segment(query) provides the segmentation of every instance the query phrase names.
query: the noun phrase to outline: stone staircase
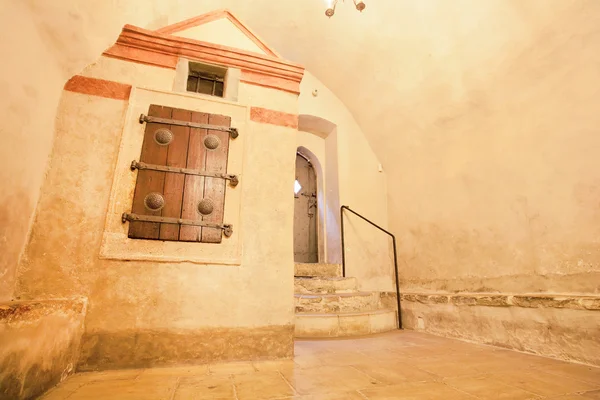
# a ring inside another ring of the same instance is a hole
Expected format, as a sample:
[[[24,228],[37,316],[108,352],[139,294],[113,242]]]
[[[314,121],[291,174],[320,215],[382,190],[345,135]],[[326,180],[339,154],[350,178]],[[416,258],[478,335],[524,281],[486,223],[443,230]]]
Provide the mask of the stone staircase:
[[[385,308],[379,292],[359,292],[357,279],[353,277],[342,277],[341,264],[306,264],[296,263],[295,268],[295,304],[296,316],[295,337],[303,338],[344,337],[365,335],[393,330],[397,328],[397,318],[395,309]]]

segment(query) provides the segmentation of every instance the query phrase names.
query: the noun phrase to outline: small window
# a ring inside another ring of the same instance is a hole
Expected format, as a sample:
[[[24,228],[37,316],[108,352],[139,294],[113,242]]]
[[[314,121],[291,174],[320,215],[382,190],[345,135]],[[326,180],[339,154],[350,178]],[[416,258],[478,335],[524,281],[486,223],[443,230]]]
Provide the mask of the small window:
[[[225,76],[227,71],[226,68],[198,63],[190,62],[187,84],[187,91],[221,97],[224,95],[224,86]]]

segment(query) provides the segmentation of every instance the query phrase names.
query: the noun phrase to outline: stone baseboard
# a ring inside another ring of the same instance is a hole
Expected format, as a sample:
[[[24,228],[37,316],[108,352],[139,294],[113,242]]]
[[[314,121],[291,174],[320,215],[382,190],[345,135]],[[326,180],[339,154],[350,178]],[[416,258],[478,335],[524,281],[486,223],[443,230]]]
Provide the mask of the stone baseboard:
[[[442,336],[451,337],[513,349],[564,360],[573,361],[600,366],[600,296],[588,295],[546,294],[426,293],[402,293],[401,298],[402,316],[404,327],[408,329],[419,330]]]
[[[86,299],[66,299],[10,302],[0,304],[0,399],[33,399],[63,380],[70,374],[74,373],[78,355],[87,305]]]
[[[293,345],[294,325],[284,326],[217,328],[194,330],[143,330],[112,332],[91,332],[84,335],[78,370],[83,371],[128,368],[139,368],[207,363],[213,362],[292,358],[293,354]]]

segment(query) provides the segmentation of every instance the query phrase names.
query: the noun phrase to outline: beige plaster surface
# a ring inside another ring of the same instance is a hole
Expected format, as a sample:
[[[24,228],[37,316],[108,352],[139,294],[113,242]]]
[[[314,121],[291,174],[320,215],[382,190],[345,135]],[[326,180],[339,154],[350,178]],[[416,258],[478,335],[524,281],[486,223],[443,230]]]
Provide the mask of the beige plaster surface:
[[[97,61],[87,66],[80,74],[81,75],[94,78],[120,82],[139,87],[170,91],[172,89],[176,71],[171,69],[130,62],[106,56],[100,56]]]
[[[600,392],[600,369],[487,346],[473,344],[411,331],[397,331],[388,333],[348,340],[300,340],[295,343],[295,356],[293,360],[234,363],[98,372],[76,374],[45,395],[41,400],[65,400],[116,398],[124,400],[143,399],[195,399],[252,400],[256,399],[337,400],[431,399],[436,400],[500,399],[513,400],[584,400],[597,399]]]
[[[440,51],[434,56],[449,67],[432,69],[421,86],[405,93],[397,105],[413,115],[398,115],[398,122],[406,127],[400,132],[387,131],[372,142],[393,179],[390,189],[390,219],[392,229],[398,234],[403,286],[408,289],[528,292],[600,293],[600,211],[598,207],[599,179],[597,149],[600,145],[598,130],[600,116],[595,105],[600,101],[599,6],[597,2],[576,1],[569,3],[553,2],[543,15],[525,13],[526,4],[513,10],[500,1],[494,9],[506,13],[494,19],[507,21],[504,28],[494,33],[491,26],[474,35],[469,47],[458,47],[462,38],[457,31],[444,54]],[[511,48],[510,52],[485,53],[499,48]],[[373,118],[364,118],[363,123],[374,124]],[[385,147],[393,148],[395,154],[386,153]],[[492,32],[497,42],[489,44]]]
[[[19,275],[18,296],[27,299],[75,295],[87,296],[90,300],[80,364],[87,369],[167,364],[183,360],[196,361],[290,357],[293,333],[293,268],[292,235],[293,199],[290,187],[294,175],[295,129],[248,121],[249,105],[192,94],[172,93],[134,87],[129,103],[64,91],[58,114],[55,145],[32,232]],[[153,103],[230,115],[241,136],[231,143],[228,171],[240,175],[240,184],[234,189],[227,188],[225,221],[234,223],[234,234],[220,245],[137,240],[128,239],[119,215],[130,208],[136,176],[128,169],[132,159],[139,157],[143,127],[136,119]],[[212,351],[189,351],[188,344],[194,342],[198,350],[206,346]],[[229,342],[239,344],[238,350],[218,340],[229,336]]]
[[[251,40],[230,21],[226,18],[216,20],[178,32],[173,33],[172,35],[182,37],[199,40],[258,53],[263,54],[267,54]]]
[[[95,1],[83,3],[70,0],[50,2],[35,0],[18,1],[2,0],[0,4],[0,48],[5,56],[0,68],[0,89],[3,94],[0,104],[0,108],[7,111],[0,124],[3,141],[0,151],[0,180],[3,194],[0,205],[0,300],[10,300],[13,296],[17,266],[29,232],[38,200],[52,145],[56,112],[64,83],[87,65],[95,61],[101,53],[113,43],[125,22],[151,27],[165,24],[168,19],[161,16],[173,7],[161,1],[145,1],[143,7],[123,1],[115,2]]]
[[[378,170],[379,161],[374,154],[362,131],[344,104],[322,83],[307,70],[301,85],[301,94],[299,98],[299,106],[300,114],[320,117],[336,125],[336,144],[338,167],[338,181],[340,205],[347,205],[379,224],[385,227],[388,221],[387,210],[386,174]],[[392,266],[387,235],[381,233],[367,224],[351,216],[346,218],[346,258],[348,275],[358,278],[363,290],[392,290]],[[315,89],[319,92],[315,98],[312,93]],[[331,213],[339,214],[339,210],[331,210]],[[330,217],[330,221],[339,222]]]
[[[241,104],[251,104],[255,107],[259,107],[294,114],[298,114],[298,95],[283,91],[270,89],[270,88],[240,82],[238,90],[238,99]]]

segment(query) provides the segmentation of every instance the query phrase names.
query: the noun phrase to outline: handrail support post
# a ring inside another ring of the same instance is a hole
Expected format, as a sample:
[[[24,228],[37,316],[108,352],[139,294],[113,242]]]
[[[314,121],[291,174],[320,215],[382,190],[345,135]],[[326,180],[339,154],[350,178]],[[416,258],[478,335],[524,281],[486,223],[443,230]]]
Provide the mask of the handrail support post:
[[[345,277],[346,275],[345,243],[344,236],[344,208],[383,232],[392,237],[393,244],[394,266],[396,291],[397,307],[398,328],[399,330],[403,329],[402,325],[401,310],[401,304],[399,284],[399,275],[397,257],[397,251],[395,235],[371,221],[365,217],[354,211],[347,206],[343,205],[340,208],[340,223],[341,235],[342,257],[342,276]]]

